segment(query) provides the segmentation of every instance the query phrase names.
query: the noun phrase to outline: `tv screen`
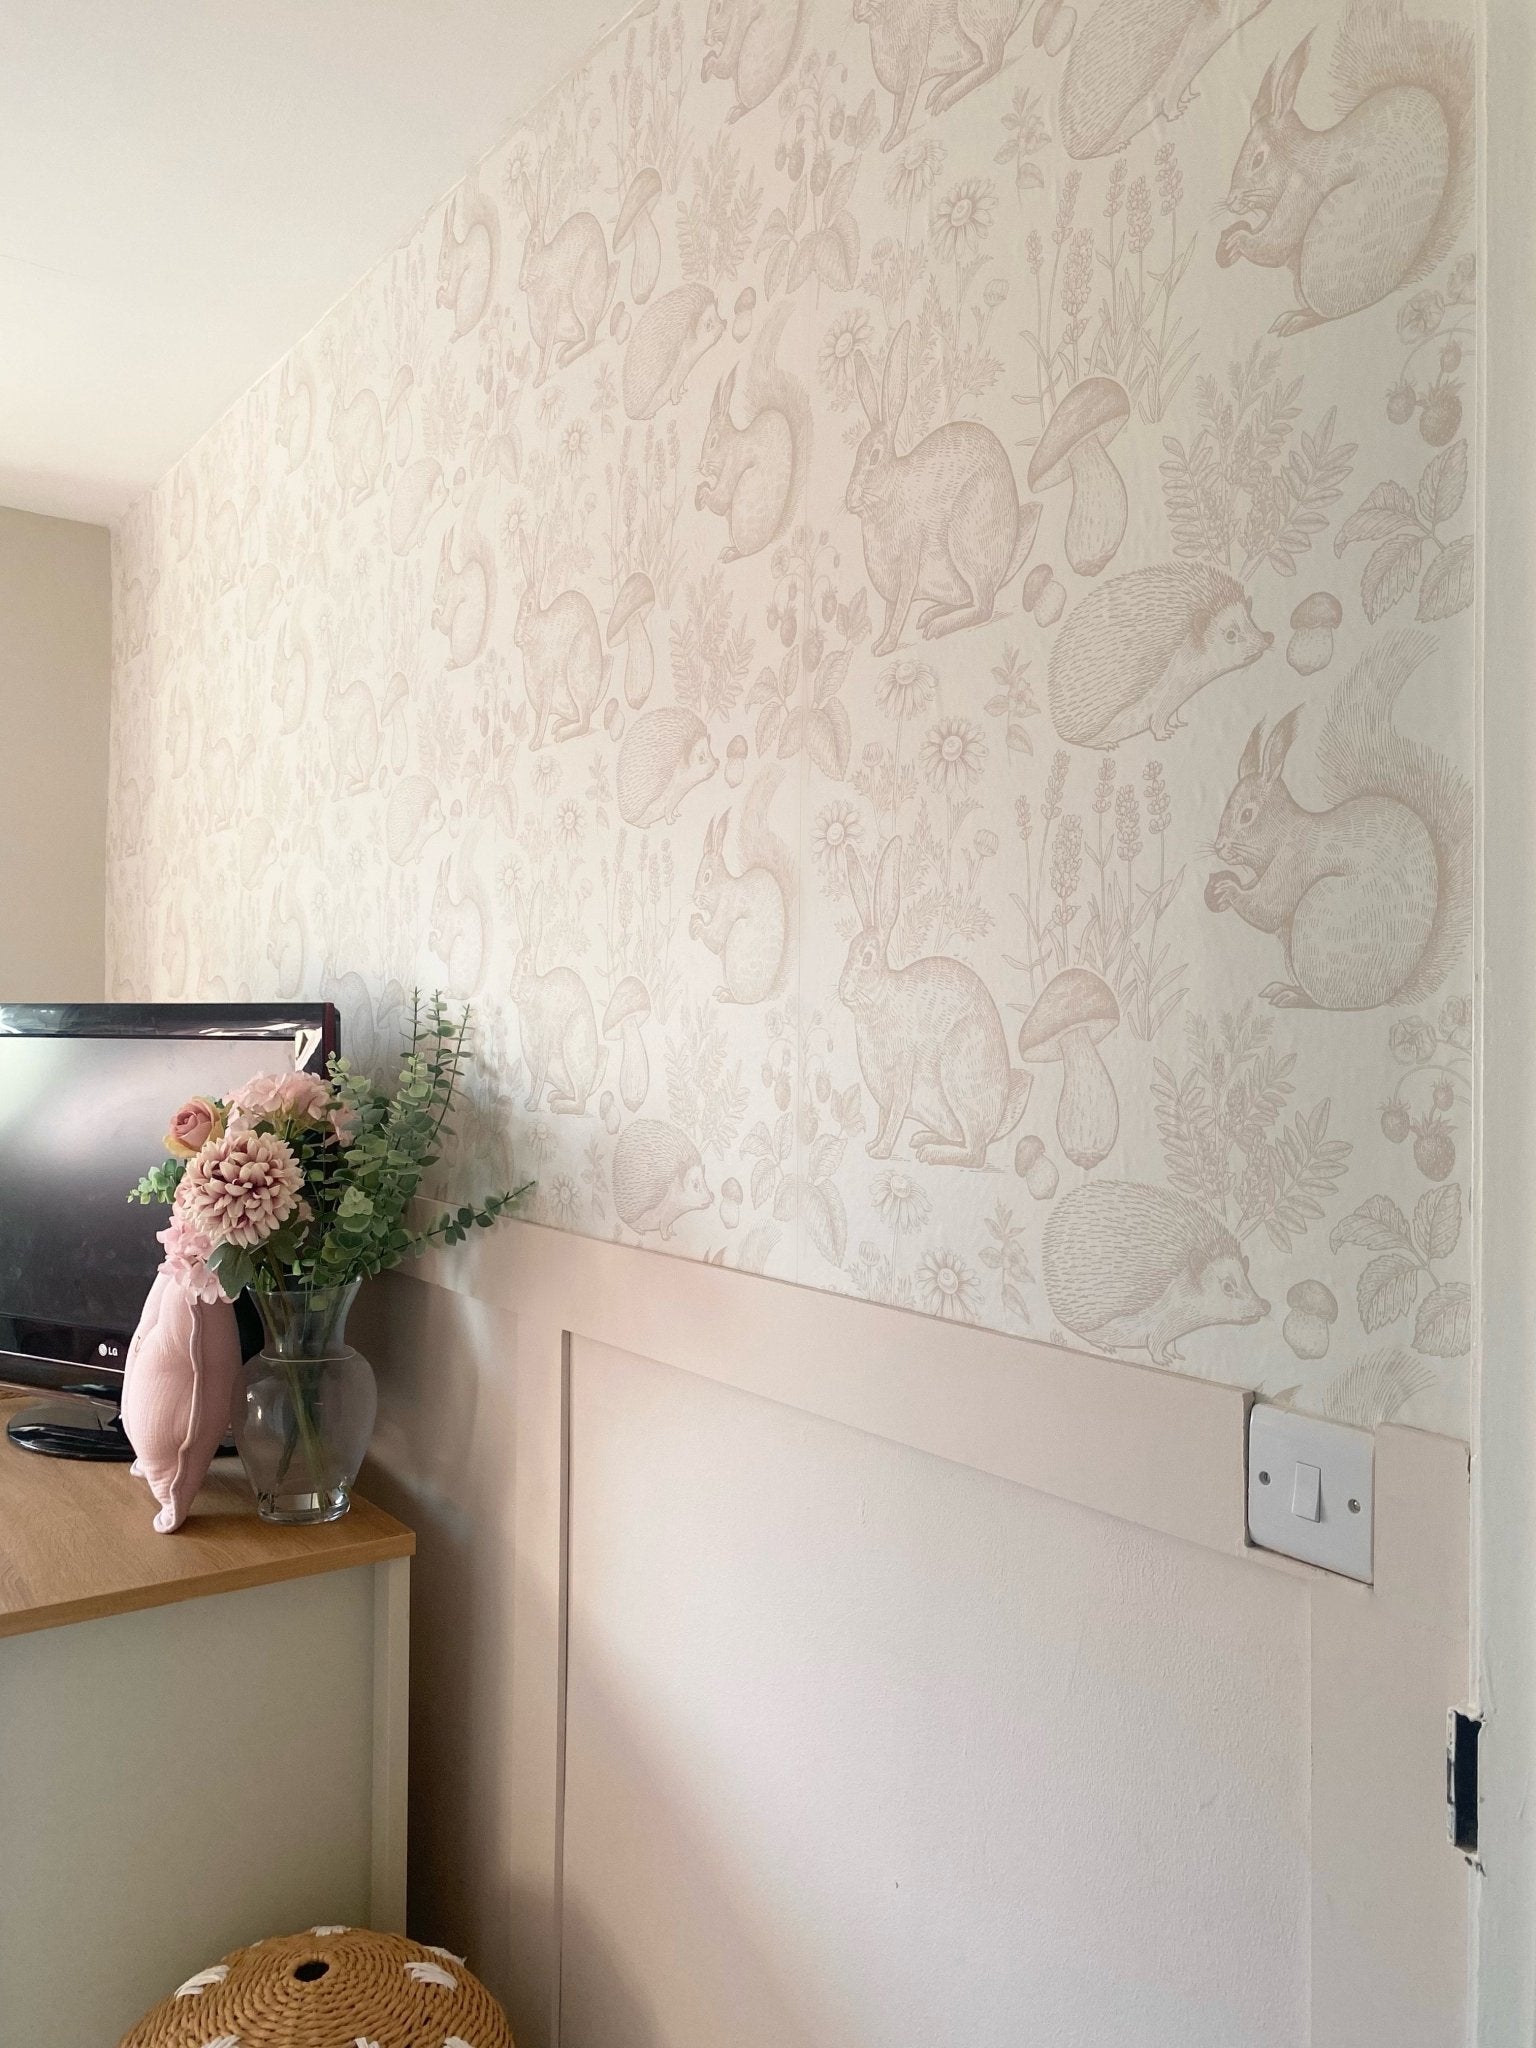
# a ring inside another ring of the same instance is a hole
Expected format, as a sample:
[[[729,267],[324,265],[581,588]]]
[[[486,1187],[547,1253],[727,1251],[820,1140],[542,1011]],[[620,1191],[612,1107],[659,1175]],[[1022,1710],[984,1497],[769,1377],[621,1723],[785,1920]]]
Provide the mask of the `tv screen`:
[[[293,1071],[296,1051],[317,1071],[335,1045],[334,1013],[323,1005],[297,1008],[121,1006],[68,1010],[0,1007],[0,1376],[47,1384],[79,1384],[35,1370],[50,1363],[88,1365],[109,1384],[120,1374],[122,1357],[160,1260],[166,1210],[129,1202],[128,1193],[141,1174],[164,1156],[162,1138],[173,1111],[192,1094],[227,1096],[255,1074]]]

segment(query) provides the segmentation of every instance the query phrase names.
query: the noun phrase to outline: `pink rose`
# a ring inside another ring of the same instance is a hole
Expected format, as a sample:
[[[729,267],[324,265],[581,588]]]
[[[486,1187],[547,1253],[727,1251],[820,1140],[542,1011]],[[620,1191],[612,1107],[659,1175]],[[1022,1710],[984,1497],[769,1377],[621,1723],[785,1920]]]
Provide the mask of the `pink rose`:
[[[223,1136],[226,1116],[210,1098],[197,1097],[188,1101],[176,1112],[164,1140],[165,1151],[176,1157],[191,1159],[212,1138]]]
[[[321,1077],[306,1072],[280,1075],[256,1075],[233,1096],[233,1108],[242,1122],[253,1123],[263,1119],[276,1123],[319,1124],[327,1122],[332,1106],[329,1084]]]

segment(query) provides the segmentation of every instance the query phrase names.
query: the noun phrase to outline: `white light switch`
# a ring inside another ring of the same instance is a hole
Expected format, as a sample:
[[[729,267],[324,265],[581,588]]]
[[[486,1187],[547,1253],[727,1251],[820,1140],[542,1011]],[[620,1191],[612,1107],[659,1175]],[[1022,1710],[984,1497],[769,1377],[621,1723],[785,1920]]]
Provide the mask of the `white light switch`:
[[[1315,1523],[1321,1519],[1321,1472],[1318,1466],[1301,1463],[1295,1466],[1292,1502],[1292,1514]]]
[[[1373,1577],[1373,1441],[1372,1433],[1256,1402],[1249,1423],[1248,1523],[1251,1542],[1367,1583]]]

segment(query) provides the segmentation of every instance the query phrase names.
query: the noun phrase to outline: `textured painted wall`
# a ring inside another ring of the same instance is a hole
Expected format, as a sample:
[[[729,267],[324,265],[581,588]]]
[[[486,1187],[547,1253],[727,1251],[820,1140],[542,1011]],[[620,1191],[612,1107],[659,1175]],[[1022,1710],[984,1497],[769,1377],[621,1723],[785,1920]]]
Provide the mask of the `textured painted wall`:
[[[474,996],[483,1028],[467,1164],[479,1176],[533,1168],[541,1220],[1262,1387],[1336,1414],[1466,1428],[1474,647],[1470,372],[1476,323],[1471,10],[1273,0],[881,0],[716,0],[639,17],[611,38],[131,514],[119,543],[111,946],[118,995],[333,994],[362,1057],[389,1041],[413,981]]]

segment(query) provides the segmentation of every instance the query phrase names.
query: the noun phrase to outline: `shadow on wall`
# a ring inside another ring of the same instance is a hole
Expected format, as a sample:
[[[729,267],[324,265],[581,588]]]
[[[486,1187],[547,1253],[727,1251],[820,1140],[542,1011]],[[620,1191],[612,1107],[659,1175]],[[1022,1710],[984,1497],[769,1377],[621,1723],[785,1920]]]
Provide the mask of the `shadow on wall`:
[[[499,1998],[511,1994],[507,1933],[513,1915],[504,1856],[509,1737],[514,1485],[513,1386],[516,1322],[479,1302],[405,1275],[390,1275],[365,1289],[354,1317],[353,1339],[377,1369],[380,1419],[360,1488],[415,1530],[419,1542],[412,1577],[409,1923],[424,1938],[465,1953]]]

